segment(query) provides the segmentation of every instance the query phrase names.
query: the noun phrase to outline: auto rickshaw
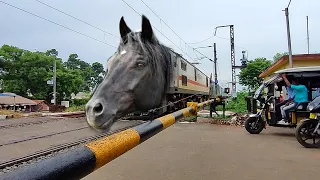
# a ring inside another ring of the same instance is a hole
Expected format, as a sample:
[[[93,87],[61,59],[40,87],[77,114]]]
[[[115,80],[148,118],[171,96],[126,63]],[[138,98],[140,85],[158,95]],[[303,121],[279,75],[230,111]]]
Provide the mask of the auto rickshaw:
[[[317,121],[317,115],[316,111],[310,113],[311,109],[309,104],[317,104],[316,102],[320,105],[320,98],[316,101],[316,97],[320,96],[320,66],[312,67],[304,67],[292,68],[276,71],[270,79],[262,83],[253,95],[253,101],[256,101],[259,107],[256,113],[250,114],[245,123],[245,129],[252,134],[259,134],[267,126],[294,128],[297,127],[300,123],[310,119],[314,120],[313,123],[309,124],[311,129],[307,130],[304,122],[304,129],[299,126],[296,130],[296,137],[300,144],[306,147],[320,147],[320,127],[320,121]],[[289,120],[288,124],[277,124],[282,118],[280,109],[277,105],[280,101],[280,96],[281,92],[285,92],[285,83],[281,75],[286,74],[289,80],[293,78],[298,79],[300,83],[306,86],[308,90],[308,98],[309,102],[299,104],[297,107],[289,112]],[[303,140],[312,139],[311,144]],[[305,133],[310,130],[310,133]],[[320,113],[320,106],[318,108]],[[303,134],[304,138],[301,138]]]

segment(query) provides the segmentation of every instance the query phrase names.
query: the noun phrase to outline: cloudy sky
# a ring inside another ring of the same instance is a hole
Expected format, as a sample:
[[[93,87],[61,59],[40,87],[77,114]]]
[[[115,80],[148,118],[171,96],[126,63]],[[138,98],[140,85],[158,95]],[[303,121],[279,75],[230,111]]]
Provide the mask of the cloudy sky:
[[[104,32],[107,32],[119,37],[119,21],[122,15],[132,30],[140,30],[141,22],[141,17],[124,2],[132,6],[138,13],[145,14],[159,31],[153,30],[161,42],[182,54],[188,59],[201,57],[200,53],[195,53],[192,48],[212,45],[214,41],[217,43],[218,65],[218,78],[224,87],[231,79],[230,45],[229,38],[229,28],[218,29],[216,37],[208,38],[213,35],[215,26],[234,24],[235,29],[236,61],[240,65],[241,51],[247,50],[249,58],[264,57],[271,59],[275,53],[287,51],[287,45],[285,15],[283,10],[288,4],[289,0],[192,0],[143,0],[147,5],[182,38],[182,40],[173,32],[139,0],[94,0],[90,1],[78,0],[38,0],[67,13],[74,16],[99,28],[97,29],[67,16],[44,5],[35,0],[0,0],[0,6],[0,45],[7,44],[34,51],[34,50],[43,51],[53,48],[58,49],[60,57],[66,60],[69,54],[77,53],[81,59],[91,63],[97,61],[105,65],[108,58],[116,49],[103,43],[107,43],[113,46],[118,46],[119,39]],[[320,0],[292,0],[289,10],[292,41],[292,49],[294,54],[307,53],[306,28],[306,16],[309,16],[310,42],[310,53],[320,52],[316,45],[320,40],[320,36],[315,32],[320,32],[320,24],[315,22],[320,16]],[[94,40],[4,4],[1,2],[5,2],[39,16],[96,39]],[[208,59],[202,59],[199,67],[209,74],[213,72],[213,65]],[[212,59],[212,48],[197,49]],[[161,35],[160,31],[169,38],[174,44]],[[200,41],[204,42],[194,44]]]

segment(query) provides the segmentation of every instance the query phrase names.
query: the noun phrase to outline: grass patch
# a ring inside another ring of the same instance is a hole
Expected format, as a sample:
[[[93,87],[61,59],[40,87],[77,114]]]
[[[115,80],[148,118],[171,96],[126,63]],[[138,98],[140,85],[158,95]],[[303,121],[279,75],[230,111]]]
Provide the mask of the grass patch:
[[[0,115],[13,115],[13,118],[18,118],[22,117],[22,113],[21,112],[17,112],[10,110],[0,110]]]
[[[188,117],[184,117],[184,121],[191,122],[196,122],[197,120],[197,116],[186,116]]]
[[[78,106],[72,106],[68,108],[65,109],[65,112],[69,112],[84,111],[85,109],[85,105],[80,105]]]

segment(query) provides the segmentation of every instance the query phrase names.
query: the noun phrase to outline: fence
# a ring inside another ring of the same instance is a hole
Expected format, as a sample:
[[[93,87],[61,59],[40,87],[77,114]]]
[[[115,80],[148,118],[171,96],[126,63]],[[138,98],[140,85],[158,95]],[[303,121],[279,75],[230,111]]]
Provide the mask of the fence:
[[[183,117],[191,115],[195,115],[198,109],[211,104],[215,100],[211,100],[201,103],[187,102],[188,107],[183,109],[137,126],[115,134],[87,143],[65,153],[59,154],[48,159],[43,160],[20,169],[4,174],[1,179],[15,180],[18,179],[28,180],[49,179],[79,179],[89,174],[99,168],[133,148],[163,130],[167,128]]]

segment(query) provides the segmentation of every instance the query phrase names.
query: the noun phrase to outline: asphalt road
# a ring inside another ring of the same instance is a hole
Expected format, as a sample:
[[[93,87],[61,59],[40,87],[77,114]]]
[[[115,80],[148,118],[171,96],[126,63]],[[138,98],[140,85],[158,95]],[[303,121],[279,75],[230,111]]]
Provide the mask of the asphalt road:
[[[252,135],[246,132],[244,128],[240,127],[236,127],[207,124],[175,124],[121,156],[82,179],[89,180],[105,180],[109,179],[118,180],[162,180],[166,179],[183,180],[229,180],[233,179],[240,180],[269,180],[286,179],[290,180],[313,179],[319,179],[320,167],[320,149],[307,149],[301,146],[296,140],[294,136],[294,129],[274,128],[269,128],[258,135]]]

